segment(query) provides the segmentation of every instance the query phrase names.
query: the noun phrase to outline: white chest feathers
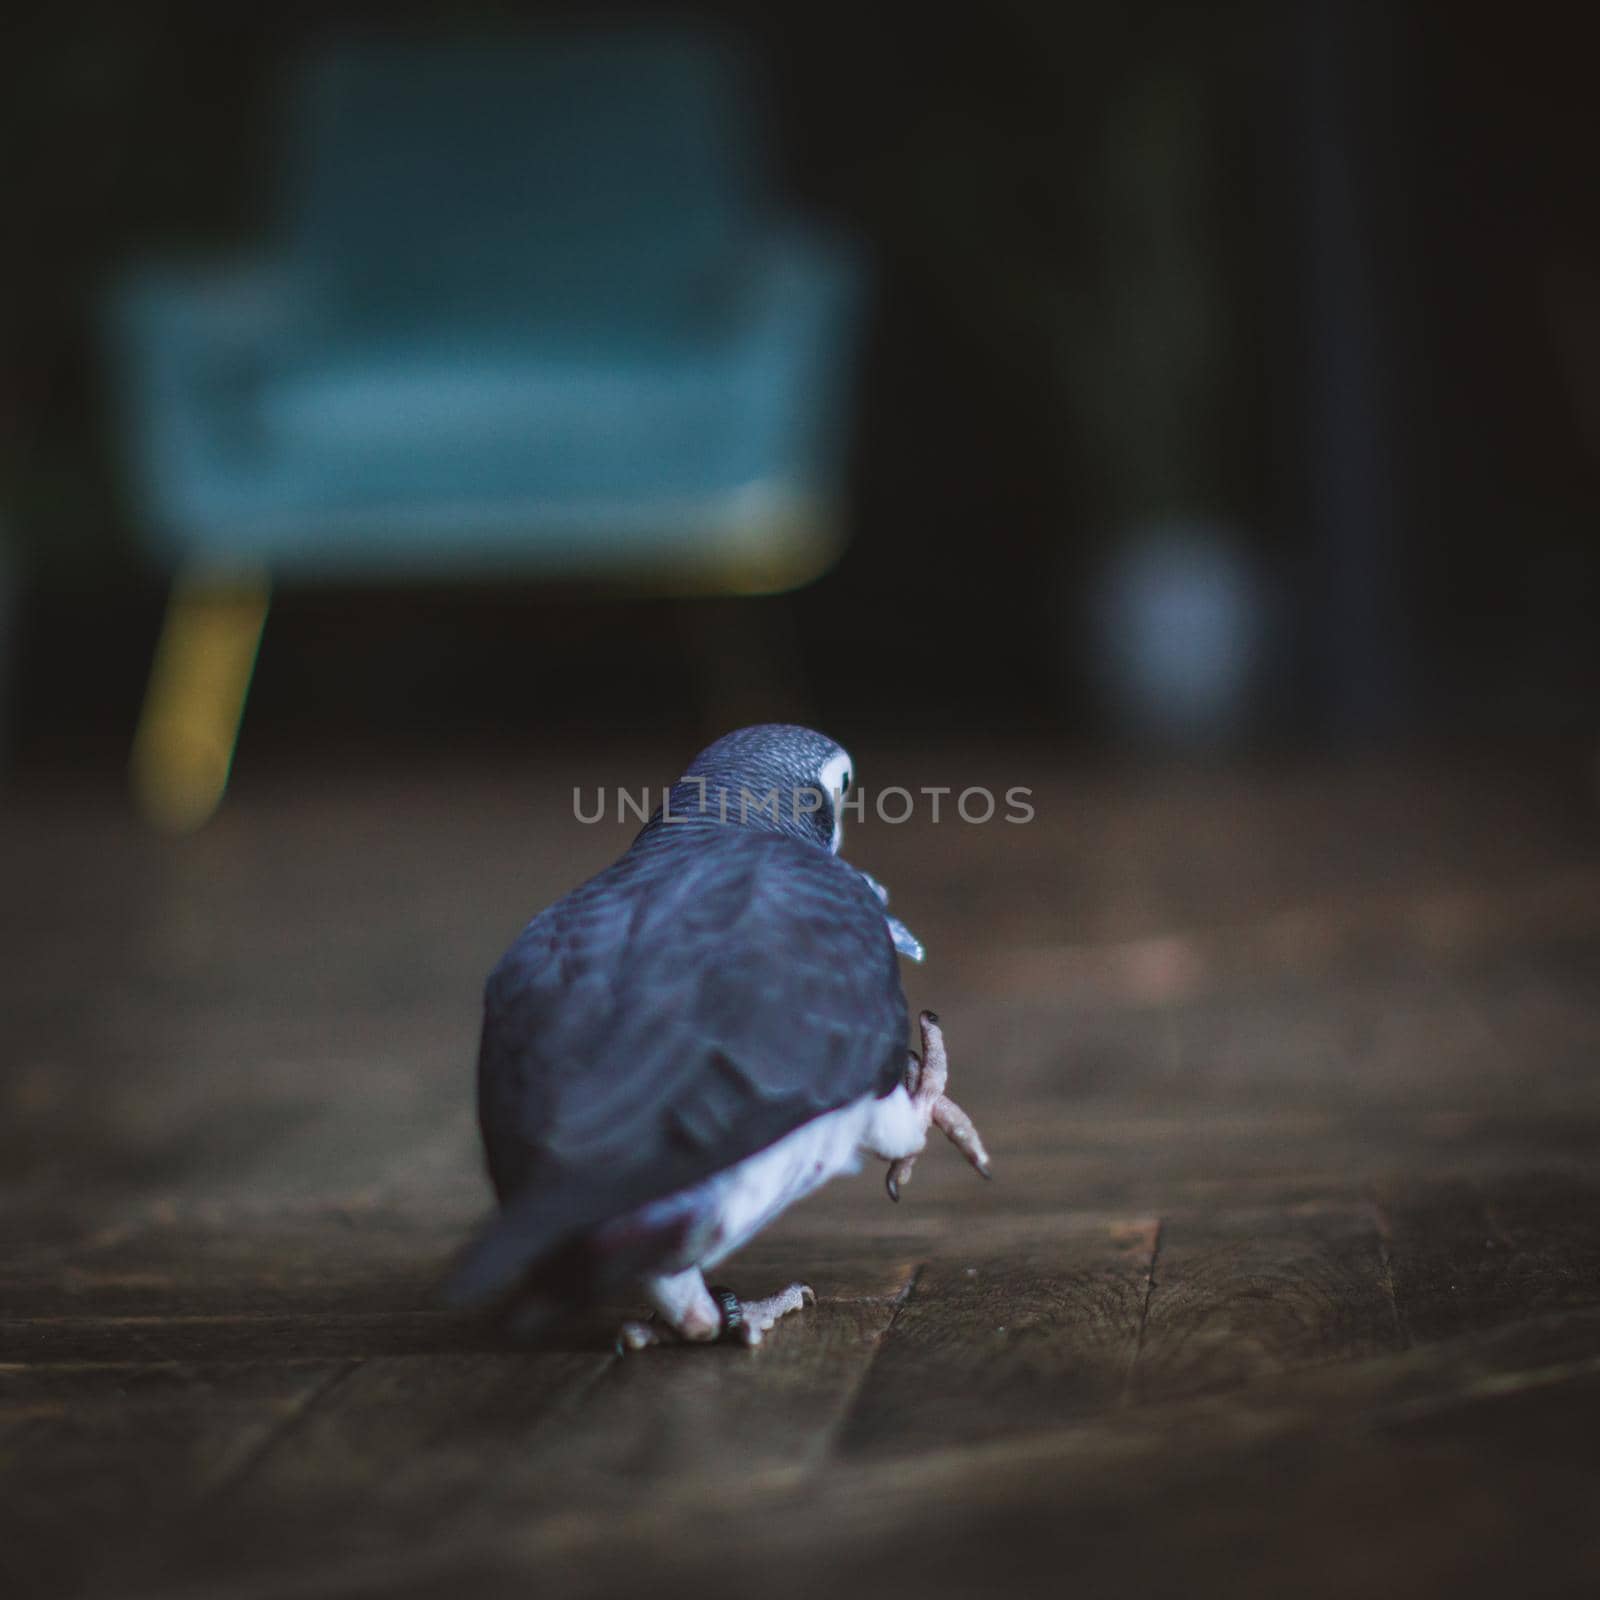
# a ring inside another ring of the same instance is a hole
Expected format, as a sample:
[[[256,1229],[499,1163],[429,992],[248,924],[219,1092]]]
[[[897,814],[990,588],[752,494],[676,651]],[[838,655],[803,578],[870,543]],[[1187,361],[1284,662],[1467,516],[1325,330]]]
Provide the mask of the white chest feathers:
[[[926,1131],[904,1088],[899,1087],[882,1099],[870,1095],[806,1123],[767,1148],[694,1187],[644,1207],[645,1214],[686,1212],[694,1218],[683,1248],[669,1270],[714,1267],[792,1205],[833,1178],[858,1171],[864,1154],[892,1160],[922,1150]]]

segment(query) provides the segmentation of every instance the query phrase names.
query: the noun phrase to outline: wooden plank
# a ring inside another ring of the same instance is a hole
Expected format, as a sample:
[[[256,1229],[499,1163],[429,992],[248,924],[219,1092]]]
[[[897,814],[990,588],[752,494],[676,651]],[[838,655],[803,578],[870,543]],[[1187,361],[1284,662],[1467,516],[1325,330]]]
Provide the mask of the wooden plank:
[[[838,1448],[845,1458],[868,1459],[981,1440],[1051,1425],[1115,1402],[1136,1345],[1156,1229],[1153,1221],[1134,1218],[1061,1224],[1026,1241],[989,1245],[978,1229],[962,1244],[949,1240],[921,1269],[852,1408]]]
[[[1130,1381],[1130,1396],[1141,1402],[1236,1385],[1303,1365],[1355,1359],[1403,1347],[1406,1338],[1396,1317],[1381,1240],[1370,1208],[1316,1208],[1179,1216],[1163,1222],[1148,1308]]]
[[[819,1469],[896,1313],[895,1300],[820,1300],[809,1314],[785,1320],[758,1350],[666,1348],[618,1361],[584,1406],[580,1427],[564,1438],[548,1437],[540,1451],[524,1456],[500,1483],[502,1509],[514,1515],[541,1505],[627,1506],[645,1501],[695,1504],[725,1493],[744,1494],[758,1487],[799,1485]]]
[[[572,1427],[573,1408],[616,1358],[604,1350],[501,1350],[384,1357],[363,1362],[318,1405],[308,1409],[217,1496],[167,1532],[161,1548],[146,1552],[136,1565],[140,1588],[160,1588],[174,1583],[216,1589],[245,1575],[259,1582],[275,1574],[424,1545],[476,1507],[483,1495],[554,1427],[559,1437]]]
[[[1567,1174],[1547,1172],[1458,1181],[1395,1180],[1380,1187],[1379,1212],[1385,1229],[1399,1310],[1414,1338],[1440,1339],[1551,1310],[1600,1305],[1600,1183]]]
[[[98,1573],[110,1574],[148,1539],[153,1524],[208,1494],[246,1464],[292,1418],[348,1368],[342,1362],[86,1367],[0,1365],[0,1592],[21,1596],[69,1592]]]
[[[1240,1389],[1103,1412],[1051,1430],[882,1459],[838,1461],[801,1490],[777,1484],[766,1497],[726,1492],[689,1505],[618,1505],[599,1518],[507,1519],[468,1538],[427,1541],[405,1555],[319,1569],[301,1587],[244,1587],[241,1593],[435,1594],[455,1588],[493,1595],[530,1591],[609,1596],[643,1584],[656,1593],[705,1594],[733,1571],[758,1577],[764,1595],[901,1592],[939,1597],[988,1592],[1053,1595],[1066,1588],[1159,1595],[1284,1592],[1342,1598],[1351,1593],[1582,1593],[1597,1552],[1588,1414],[1600,1380],[1600,1314],[1570,1313],[1487,1334],[1342,1365],[1293,1368]]]
[[[492,1321],[458,1313],[420,1310],[335,1313],[323,1315],[285,1315],[101,1318],[89,1315],[56,1319],[0,1319],[0,1361],[82,1364],[204,1362],[255,1362],[357,1359],[376,1355],[497,1348],[505,1342]]]
[[[189,1316],[336,1312],[349,1309],[410,1311],[438,1303],[439,1287],[461,1231],[412,1228],[372,1213],[327,1206],[263,1221],[212,1214],[208,1221],[133,1219],[49,1250],[30,1252],[25,1240],[0,1256],[0,1310],[10,1318]]]
[[[895,1309],[895,1296],[828,1300],[779,1326],[759,1349],[662,1347],[619,1358],[580,1334],[579,1349],[536,1348],[466,1357],[440,1354],[369,1361],[275,1441],[245,1476],[176,1539],[172,1556],[145,1574],[152,1585],[221,1586],[242,1572],[307,1571],[329,1561],[383,1561],[386,1553],[449,1539],[469,1544],[510,1527],[564,1526],[574,1517],[672,1504],[688,1515],[707,1502],[797,1485],[817,1471]]]

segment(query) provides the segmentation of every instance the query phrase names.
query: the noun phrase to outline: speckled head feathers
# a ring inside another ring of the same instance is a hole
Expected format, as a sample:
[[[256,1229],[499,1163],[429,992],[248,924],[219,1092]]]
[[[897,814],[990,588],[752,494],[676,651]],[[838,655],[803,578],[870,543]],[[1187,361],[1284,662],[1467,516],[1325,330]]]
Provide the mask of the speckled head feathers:
[[[836,851],[841,833],[839,802],[855,778],[850,754],[834,740],[800,725],[760,724],[730,732],[699,753],[671,789],[666,817],[711,817],[728,824],[784,833]]]

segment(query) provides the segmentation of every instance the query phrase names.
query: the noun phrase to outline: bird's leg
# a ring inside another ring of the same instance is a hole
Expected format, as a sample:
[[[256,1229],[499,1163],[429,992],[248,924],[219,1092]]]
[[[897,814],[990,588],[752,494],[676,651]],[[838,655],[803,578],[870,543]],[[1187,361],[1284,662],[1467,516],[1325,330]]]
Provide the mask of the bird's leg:
[[[653,1276],[645,1280],[645,1289],[657,1312],[648,1322],[626,1322],[619,1332],[619,1347],[636,1350],[674,1338],[696,1342],[708,1342],[717,1338],[722,1328],[722,1314],[696,1267],[678,1273]]]
[[[992,1173],[984,1143],[969,1115],[944,1093],[948,1082],[948,1057],[936,1013],[924,1010],[919,1018],[923,1049],[920,1059],[916,1052],[908,1052],[905,1085],[915,1110],[921,1117],[924,1129],[937,1126],[952,1141],[972,1166],[987,1179]],[[891,1200],[898,1200],[900,1188],[909,1180],[915,1160],[915,1154],[896,1159],[887,1171],[886,1186]]]
[[[637,1350],[675,1338],[693,1342],[721,1340],[758,1346],[781,1317],[816,1300],[811,1287],[797,1282],[765,1300],[742,1300],[724,1287],[708,1287],[698,1267],[683,1272],[647,1278],[645,1287],[658,1312],[649,1321],[624,1323],[618,1334],[618,1349]]]

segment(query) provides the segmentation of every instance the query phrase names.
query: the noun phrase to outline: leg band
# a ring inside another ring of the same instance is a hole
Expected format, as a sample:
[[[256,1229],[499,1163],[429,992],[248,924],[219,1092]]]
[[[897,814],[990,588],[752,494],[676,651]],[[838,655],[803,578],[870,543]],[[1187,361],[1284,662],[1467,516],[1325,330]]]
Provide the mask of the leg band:
[[[744,1322],[742,1308],[738,1297],[726,1286],[710,1285],[707,1290],[718,1306],[721,1316],[720,1341],[740,1341]]]

